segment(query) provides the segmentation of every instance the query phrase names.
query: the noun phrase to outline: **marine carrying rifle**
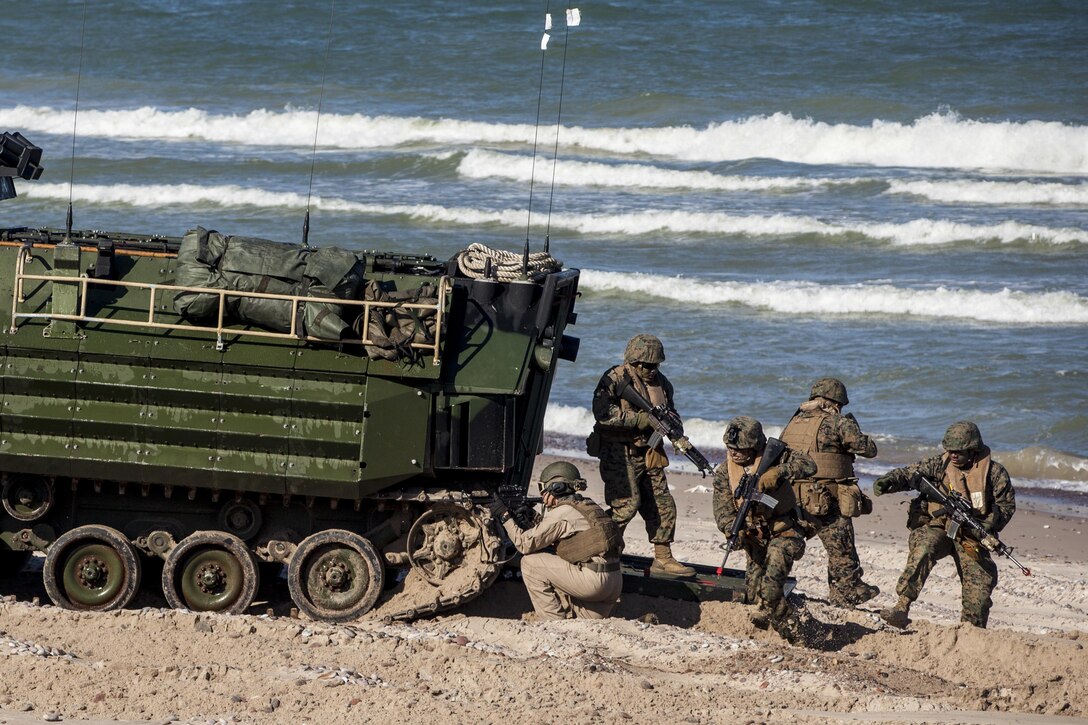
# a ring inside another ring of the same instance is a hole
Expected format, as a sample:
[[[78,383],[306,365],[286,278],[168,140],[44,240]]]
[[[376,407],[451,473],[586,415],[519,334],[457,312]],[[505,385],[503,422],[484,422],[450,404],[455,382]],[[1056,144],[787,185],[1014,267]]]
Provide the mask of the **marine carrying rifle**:
[[[1013,555],[1013,549],[1002,542],[993,534],[987,531],[973,514],[974,510],[969,501],[961,494],[952,490],[945,492],[934,482],[919,473],[912,482],[915,489],[942,507],[935,513],[935,517],[948,514],[949,520],[946,529],[947,536],[954,539],[962,526],[987,549],[1005,557],[1017,565],[1025,576],[1031,576],[1031,570],[1019,562]]]
[[[755,501],[773,509],[778,504],[778,500],[760,491],[758,485],[760,477],[776,463],[787,446],[780,440],[772,437],[767,439],[760,463],[756,470],[743,475],[733,496],[740,501],[732,528],[723,547],[725,551],[722,563],[717,570],[718,576],[722,574],[731,552],[735,547],[751,506]]]
[[[695,465],[705,478],[708,473],[713,474],[713,468],[706,457],[684,436],[682,422],[677,413],[664,404],[656,406],[653,405],[635,389],[628,378],[624,377],[619,394],[621,398],[640,410],[646,412],[654,432],[649,439],[649,447],[654,448],[663,438],[667,438],[673,445],[676,450],[685,456]]]

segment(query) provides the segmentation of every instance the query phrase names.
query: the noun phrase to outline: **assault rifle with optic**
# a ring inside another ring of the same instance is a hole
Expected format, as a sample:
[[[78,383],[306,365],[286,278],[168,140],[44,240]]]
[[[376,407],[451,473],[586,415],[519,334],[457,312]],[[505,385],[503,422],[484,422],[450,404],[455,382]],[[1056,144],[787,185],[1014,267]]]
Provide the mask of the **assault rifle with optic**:
[[[755,471],[744,474],[734,494],[734,498],[740,501],[732,528],[723,547],[725,553],[721,566],[716,570],[719,577],[723,572],[731,552],[737,545],[740,533],[744,527],[747,515],[753,503],[759,503],[773,509],[778,504],[778,500],[760,491],[758,485],[760,477],[776,463],[786,446],[780,439],[768,438],[759,465]]]
[[[919,473],[914,478],[911,485],[922,494],[942,507],[936,512],[935,517],[948,514],[949,520],[946,530],[947,537],[955,539],[962,526],[971,536],[976,539],[987,549],[1007,558],[1020,568],[1024,576],[1031,576],[1031,570],[1019,562],[1013,555],[1013,549],[1002,542],[993,534],[987,531],[978,520],[970,503],[963,495],[955,491],[944,491],[936,483]]]
[[[713,472],[713,468],[706,457],[684,436],[682,422],[677,413],[664,404],[656,406],[653,405],[635,389],[630,380],[625,377],[619,392],[620,397],[638,409],[647,413],[653,432],[649,440],[649,447],[654,448],[663,438],[667,438],[676,450],[688,458],[705,477]]]

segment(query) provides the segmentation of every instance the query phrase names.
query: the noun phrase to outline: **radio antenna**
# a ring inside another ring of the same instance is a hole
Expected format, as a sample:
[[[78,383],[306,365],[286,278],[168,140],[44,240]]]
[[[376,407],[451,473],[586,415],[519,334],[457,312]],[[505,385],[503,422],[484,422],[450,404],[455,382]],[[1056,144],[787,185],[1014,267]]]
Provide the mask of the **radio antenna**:
[[[320,121],[332,41],[335,13],[336,0],[330,0],[330,6],[326,48],[322,71],[322,79],[320,88],[311,161],[306,207],[303,226],[302,241],[303,247],[308,247],[308,238],[310,223],[310,206],[315,167]]]
[[[69,192],[69,199],[66,216],[66,228],[65,241],[70,241],[73,223],[73,196],[77,125],[82,69],[85,44],[85,36],[87,13],[87,0],[83,1],[83,13],[81,27],[80,49],[75,100],[75,107],[73,115],[72,147],[71,156]]]
[[[530,178],[526,234],[522,259],[527,260],[529,252],[529,238],[530,234],[536,159],[537,155],[543,90],[544,70],[547,47],[551,36],[548,32],[552,26],[550,10],[550,0],[546,0],[545,7],[545,31],[540,41],[541,57],[538,91],[538,98],[536,116]],[[527,270],[523,268],[523,273],[527,275]]]
[[[551,186],[550,187],[548,212],[545,231],[544,252],[548,254],[550,245],[550,224],[554,199],[556,170],[558,158],[559,142],[559,136],[561,128],[562,106],[568,43],[570,27],[580,25],[580,11],[576,8],[572,8],[568,0],[566,12],[566,18],[563,53],[557,115],[555,143],[553,156]]]

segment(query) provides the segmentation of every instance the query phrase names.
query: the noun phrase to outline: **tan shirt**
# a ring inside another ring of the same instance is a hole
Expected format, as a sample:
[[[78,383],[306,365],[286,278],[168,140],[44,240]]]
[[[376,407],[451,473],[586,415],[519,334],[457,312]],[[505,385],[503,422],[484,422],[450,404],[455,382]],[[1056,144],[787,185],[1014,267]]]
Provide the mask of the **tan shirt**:
[[[511,518],[504,522],[503,526],[510,540],[518,551],[524,555],[539,551],[555,544],[559,541],[576,533],[590,529],[590,522],[572,506],[560,505],[545,510],[542,520],[535,526],[529,529],[521,529]]]

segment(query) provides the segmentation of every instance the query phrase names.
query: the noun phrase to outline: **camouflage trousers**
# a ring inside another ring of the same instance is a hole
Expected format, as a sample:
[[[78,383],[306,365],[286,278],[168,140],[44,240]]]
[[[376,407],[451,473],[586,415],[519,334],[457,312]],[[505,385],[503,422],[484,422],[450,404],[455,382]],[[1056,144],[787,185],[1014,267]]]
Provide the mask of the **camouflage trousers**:
[[[806,548],[805,539],[799,536],[776,536],[768,542],[745,539],[743,545],[748,557],[746,572],[746,582],[747,602],[757,604],[761,599],[763,604],[771,613],[783,611],[784,584],[790,573],[794,562],[803,556]]]
[[[937,561],[948,556],[953,557],[962,586],[962,605],[961,620],[985,628],[992,605],[991,594],[997,584],[998,570],[989,553],[982,545],[972,539],[956,540],[948,538],[943,527],[923,525],[911,531],[909,539],[909,550],[907,563],[897,585],[897,593],[913,602],[919,597],[921,590]]]
[[[852,519],[841,515],[837,503],[833,501],[832,510],[827,518],[823,519],[817,533],[827,553],[828,559],[827,581],[831,591],[847,595],[862,586],[862,577],[864,573],[855,544],[855,535]]]
[[[644,448],[629,447],[622,443],[603,442],[601,447],[599,471],[604,483],[605,497],[612,518],[622,533],[636,514],[642,515],[650,543],[671,543],[674,537],[677,512],[674,498],[669,491],[664,468],[646,468]]]

